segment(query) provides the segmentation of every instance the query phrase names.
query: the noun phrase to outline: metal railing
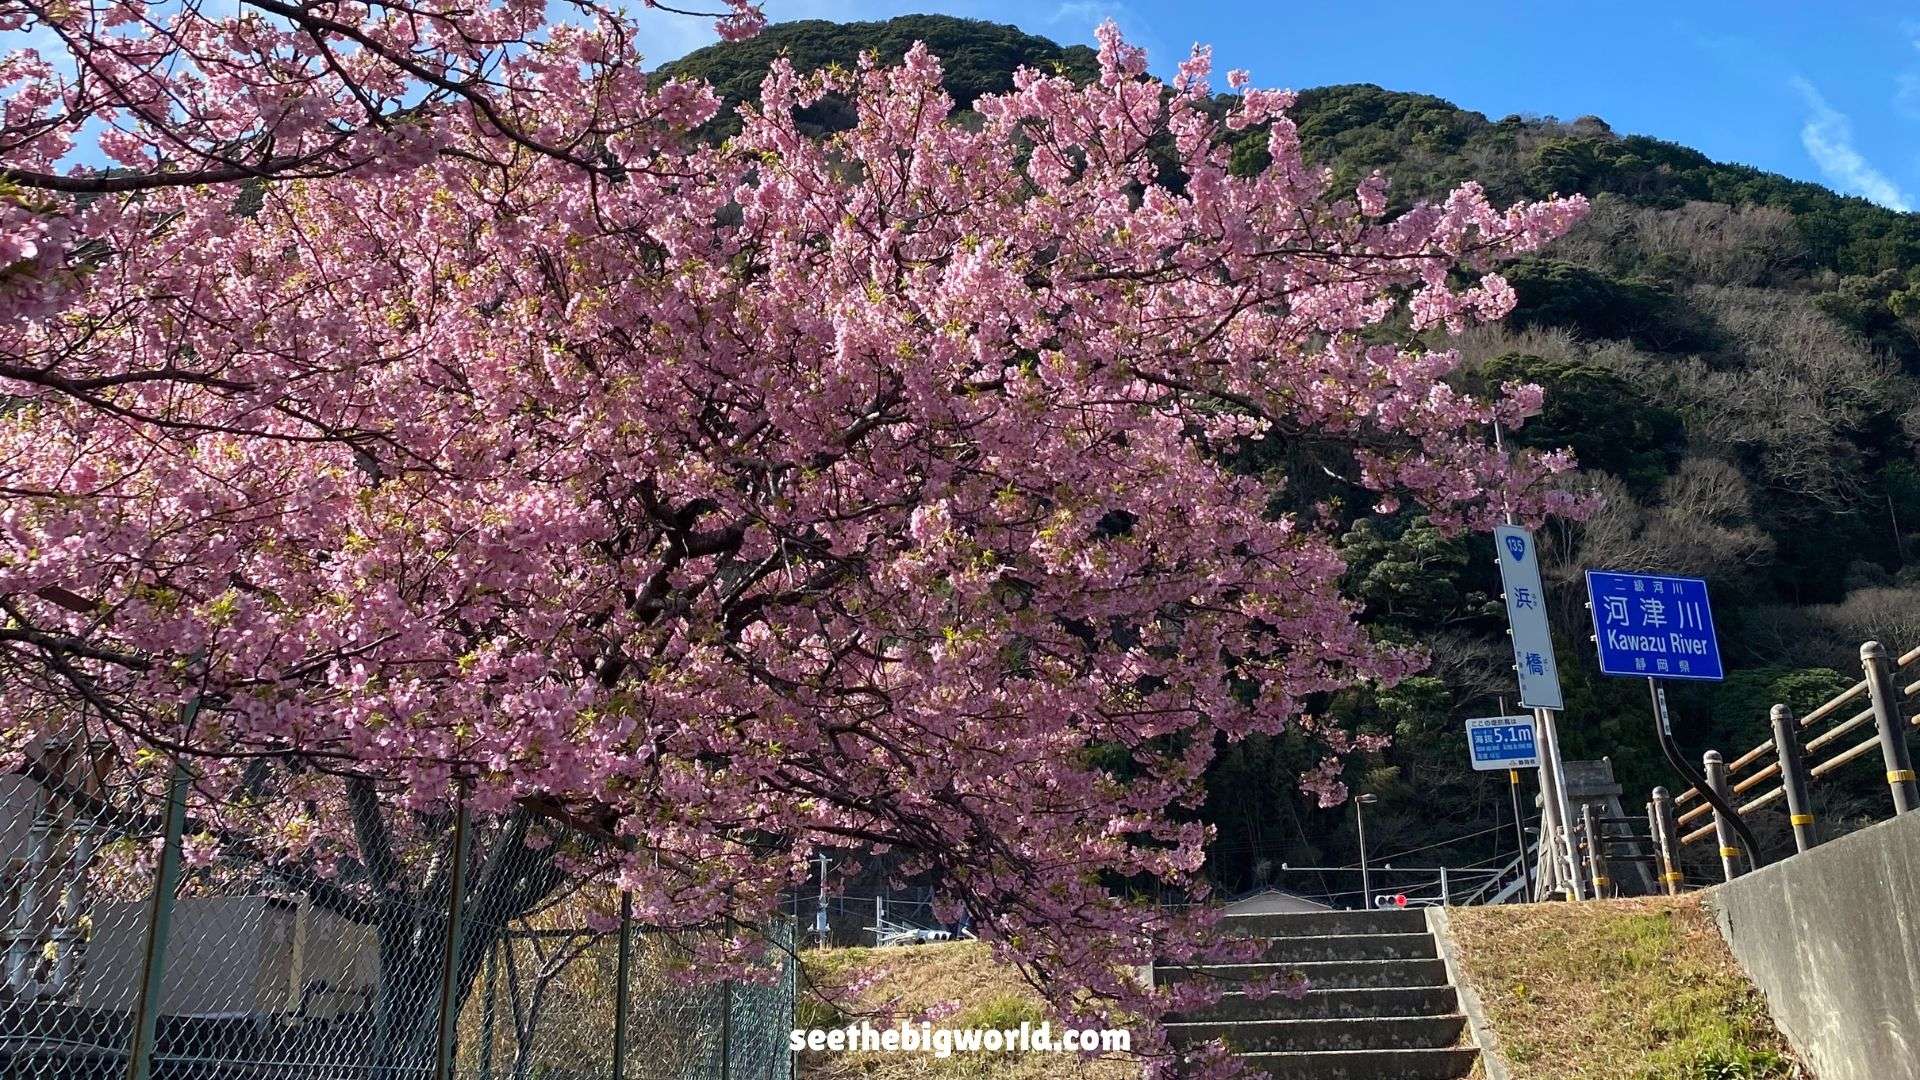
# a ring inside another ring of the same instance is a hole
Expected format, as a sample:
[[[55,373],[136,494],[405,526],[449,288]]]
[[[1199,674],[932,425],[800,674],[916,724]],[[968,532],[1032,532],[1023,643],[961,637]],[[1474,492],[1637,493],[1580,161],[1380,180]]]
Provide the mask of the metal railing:
[[[1703,758],[1705,783],[1745,817],[1784,800],[1797,854],[1817,845],[1823,838],[1808,796],[1812,785],[1879,749],[1896,814],[1920,805],[1907,737],[1908,729],[1920,724],[1920,717],[1910,717],[1907,702],[1920,692],[1920,681],[1902,683],[1902,676],[1920,660],[1920,647],[1892,659],[1878,641],[1861,645],[1862,679],[1798,719],[1784,703],[1771,707],[1772,738],[1728,761],[1717,751],[1707,751]],[[1698,789],[1688,788],[1675,797],[1657,787],[1647,811],[1663,882],[1671,893],[1686,884],[1679,857],[1683,848],[1711,837],[1717,841],[1723,878],[1730,879],[1754,865],[1754,853],[1745,851],[1728,820],[1709,805]],[[1843,745],[1849,736],[1871,727],[1872,733],[1850,745]],[[1804,734],[1822,725],[1825,729],[1808,739]]]
[[[1519,872],[1518,862],[1490,867],[1403,866],[1387,863],[1370,865],[1365,872],[1375,881],[1361,882],[1361,867],[1281,866],[1270,886],[1298,897],[1333,908],[1357,908],[1375,904],[1383,897],[1392,900],[1404,896],[1407,906],[1460,906],[1475,902],[1506,878]],[[1318,880],[1306,882],[1308,876]]]
[[[772,940],[758,979],[713,983],[691,978],[696,955],[754,928],[657,928],[640,925],[613,881],[605,840],[528,810],[469,815],[465,805],[422,811],[374,794],[369,779],[256,768],[244,816],[195,795],[195,764],[133,770],[97,746],[48,744],[38,747],[24,772],[0,776],[0,1074],[21,1080],[753,1080],[792,1080],[787,1044],[796,987],[790,922],[757,929]],[[350,856],[296,854],[316,805],[381,816],[355,822],[364,844]]]

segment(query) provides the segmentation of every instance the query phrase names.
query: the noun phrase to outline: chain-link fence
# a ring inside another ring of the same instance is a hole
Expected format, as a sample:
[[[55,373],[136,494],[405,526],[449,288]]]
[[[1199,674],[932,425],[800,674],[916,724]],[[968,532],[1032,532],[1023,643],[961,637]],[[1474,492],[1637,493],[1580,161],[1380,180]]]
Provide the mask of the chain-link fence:
[[[240,787],[213,787],[189,769],[107,767],[96,747],[38,746],[22,772],[0,776],[0,957],[0,1077],[16,1080],[396,1080],[787,1080],[795,981],[790,923],[764,929],[773,946],[756,978],[708,984],[691,978],[694,954],[716,931],[645,928],[627,917],[600,840],[523,809],[487,818],[458,807],[414,810],[373,781],[253,765]],[[336,826],[353,841],[337,851],[311,842],[311,831]]]

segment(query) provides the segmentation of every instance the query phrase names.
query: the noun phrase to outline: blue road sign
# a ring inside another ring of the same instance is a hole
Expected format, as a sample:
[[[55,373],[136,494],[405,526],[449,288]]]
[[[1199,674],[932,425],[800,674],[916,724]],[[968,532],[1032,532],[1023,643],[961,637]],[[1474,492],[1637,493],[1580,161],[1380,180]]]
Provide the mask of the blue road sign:
[[[1705,580],[1645,574],[1586,571],[1595,641],[1603,675],[1720,681],[1724,678]]]
[[[1499,716],[1468,719],[1467,728],[1472,768],[1479,771],[1538,767],[1538,762],[1533,718],[1529,716]]]

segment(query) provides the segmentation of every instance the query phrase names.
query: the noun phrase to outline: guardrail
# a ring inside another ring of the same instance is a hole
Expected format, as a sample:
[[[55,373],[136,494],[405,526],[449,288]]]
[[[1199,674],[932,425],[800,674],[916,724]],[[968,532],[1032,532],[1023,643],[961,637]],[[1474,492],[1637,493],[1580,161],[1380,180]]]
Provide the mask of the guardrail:
[[[1784,703],[1771,708],[1772,738],[1727,762],[1718,751],[1707,751],[1703,758],[1706,785],[1730,804],[1773,780],[1779,782],[1734,807],[1741,818],[1784,799],[1798,854],[1818,844],[1822,837],[1808,799],[1812,783],[1879,749],[1896,814],[1920,807],[1920,796],[1906,735],[1920,720],[1909,716],[1906,702],[1920,692],[1920,681],[1902,684],[1899,677],[1920,660],[1920,647],[1892,659],[1878,641],[1861,645],[1862,679],[1798,719]],[[1717,839],[1724,878],[1731,879],[1753,865],[1753,854],[1742,850],[1731,822],[1707,803],[1701,791],[1691,787],[1672,798],[1665,788],[1655,788],[1648,812],[1663,883],[1669,893],[1686,883],[1678,859],[1680,849],[1710,837]],[[1873,734],[1820,760],[1813,760],[1871,724]],[[1803,743],[1802,734],[1823,723],[1832,725]]]

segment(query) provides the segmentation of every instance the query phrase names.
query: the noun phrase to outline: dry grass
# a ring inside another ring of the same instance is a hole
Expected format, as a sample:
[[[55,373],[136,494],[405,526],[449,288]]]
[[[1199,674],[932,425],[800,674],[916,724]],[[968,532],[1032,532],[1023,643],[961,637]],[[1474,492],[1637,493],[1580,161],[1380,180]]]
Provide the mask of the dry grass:
[[[1697,897],[1459,909],[1449,914],[1467,976],[1480,996],[1517,1080],[1773,1080],[1799,1075],[1785,1043],[1769,1020],[1759,993],[1740,972]]]
[[[952,1028],[1017,1028],[1022,1021],[1043,1021],[1040,996],[1016,973],[994,962],[986,947],[974,941],[902,948],[817,950],[802,955],[806,981],[821,987],[865,986],[851,1010],[837,1009],[804,990],[796,1022],[799,1027],[831,1027],[863,1013],[876,1028],[898,1019],[934,1012],[937,1025]],[[797,1074],[805,1080],[1138,1080],[1140,1070],[1132,1062],[1121,1060],[1086,1061],[1072,1055],[971,1053],[940,1059],[928,1054],[802,1052]]]

